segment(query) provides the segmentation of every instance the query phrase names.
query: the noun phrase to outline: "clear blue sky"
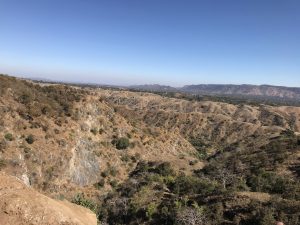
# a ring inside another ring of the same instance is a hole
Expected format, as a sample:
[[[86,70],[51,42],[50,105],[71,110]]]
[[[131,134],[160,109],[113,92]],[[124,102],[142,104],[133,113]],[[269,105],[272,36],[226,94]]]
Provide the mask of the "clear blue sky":
[[[139,0],[80,0],[34,0],[0,0],[0,73],[22,76],[40,77],[71,81],[93,82],[111,84],[132,84],[157,83],[177,86],[202,83],[265,84],[300,86],[300,0],[294,0]]]

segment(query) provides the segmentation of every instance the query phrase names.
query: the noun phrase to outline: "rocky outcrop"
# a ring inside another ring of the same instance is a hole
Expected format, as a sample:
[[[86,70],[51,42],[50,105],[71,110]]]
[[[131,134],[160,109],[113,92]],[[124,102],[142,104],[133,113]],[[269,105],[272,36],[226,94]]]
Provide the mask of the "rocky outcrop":
[[[71,203],[66,201],[54,200],[39,193],[27,186],[15,177],[9,176],[3,173],[0,173],[0,224],[11,225],[84,225],[97,225],[96,215],[89,210],[80,206]]]
[[[96,148],[95,144],[91,143],[91,141],[87,140],[79,140],[77,145],[72,151],[73,155],[70,161],[70,173],[71,181],[76,184],[80,186],[83,186],[91,184],[96,183],[99,178],[100,174],[100,170],[99,163],[96,158],[92,151]]]

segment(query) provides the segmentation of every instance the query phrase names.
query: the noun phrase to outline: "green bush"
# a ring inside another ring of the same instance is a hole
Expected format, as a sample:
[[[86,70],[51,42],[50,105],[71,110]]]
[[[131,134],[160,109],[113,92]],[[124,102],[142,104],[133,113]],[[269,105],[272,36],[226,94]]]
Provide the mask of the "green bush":
[[[7,164],[6,165],[6,160],[2,159],[0,159],[0,170],[6,166]]]
[[[35,140],[33,135],[31,134],[27,136],[26,139],[25,139],[28,144],[30,144],[34,143]]]
[[[100,135],[104,133],[104,129],[102,127],[101,129],[100,127],[99,132]]]
[[[299,198],[299,183],[290,179],[287,177],[280,176],[273,172],[267,172],[263,170],[262,170],[256,175],[252,175],[248,181],[248,185],[249,185],[252,191],[261,192],[265,192],[273,194],[279,194],[286,198],[295,199]]]
[[[118,150],[122,150],[128,148],[130,143],[129,144],[129,139],[124,137],[123,137],[121,138],[120,138],[115,141],[115,145]]]
[[[110,173],[106,170],[101,172],[101,176],[104,178],[108,176],[109,174]]]
[[[110,184],[114,189],[118,184],[119,183],[115,180],[112,180],[111,182],[110,180]]]
[[[108,171],[110,175],[115,177],[116,176],[118,172],[116,168],[111,166],[109,166]]]
[[[159,164],[156,168],[156,172],[161,175],[164,176],[171,176],[175,175],[175,173],[171,166],[172,165],[168,162],[166,162]]]
[[[100,181],[95,184],[94,185],[95,188],[100,189],[103,187],[104,187],[105,183],[105,180],[104,179],[100,179]]]
[[[32,97],[31,93],[25,93],[21,94],[18,100],[20,103],[24,104],[28,104],[33,101],[33,95]]]
[[[121,160],[124,162],[129,162],[130,160],[130,156],[127,154],[121,156]]]
[[[89,131],[95,135],[99,132],[98,131],[97,128],[93,128]]]
[[[157,211],[157,203],[153,202],[152,202],[147,206],[146,211],[146,215],[149,220],[151,220],[153,216]]]
[[[187,176],[182,174],[175,179],[173,183],[171,183],[170,188],[173,192],[179,195],[188,195],[193,194],[204,195],[208,195],[214,193],[218,188],[219,192],[221,190],[219,186],[216,186],[217,184],[209,180],[203,179],[198,178],[193,176]]]
[[[195,156],[200,159],[205,159],[207,156],[207,152],[206,150],[208,146],[200,139],[195,138],[191,138],[189,141],[194,147],[197,151],[196,155]]]
[[[73,198],[71,202],[84,207],[88,208],[94,212],[96,212],[98,207],[97,204],[90,200],[85,198],[83,194],[81,193],[79,194],[78,194]]]
[[[5,137],[6,140],[11,141],[13,140],[13,135],[10,133],[6,133],[4,137]]]

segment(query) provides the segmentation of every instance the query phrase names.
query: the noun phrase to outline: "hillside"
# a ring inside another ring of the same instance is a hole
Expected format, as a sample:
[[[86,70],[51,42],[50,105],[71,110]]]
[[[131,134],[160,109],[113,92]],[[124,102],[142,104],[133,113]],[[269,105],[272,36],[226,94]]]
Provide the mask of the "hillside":
[[[58,200],[54,200],[38,193],[24,184],[19,180],[14,177],[0,173],[1,186],[0,191],[1,200],[0,205],[0,224],[11,225],[23,225],[27,224],[36,225],[49,225],[47,224],[58,225],[64,224],[73,225],[97,225],[96,215],[87,209],[74,204],[72,204],[66,201]]]
[[[137,121],[146,125],[162,128],[169,131],[177,129],[184,138],[193,138],[202,139],[205,144],[225,145],[243,141],[256,135],[258,139],[267,140],[269,137],[278,135],[283,129],[290,129],[296,132],[300,131],[299,115],[300,111],[298,107],[274,107],[266,105],[255,106],[243,105],[235,105],[224,103],[205,101],[191,101],[174,98],[161,97],[154,94],[143,93],[137,94],[132,92],[120,91],[104,91],[105,99],[117,107],[118,113],[130,120]]]
[[[110,182],[115,182],[125,179],[129,171],[134,168],[138,160],[144,159],[149,160],[154,160],[163,156],[165,160],[173,163],[175,167],[181,167],[187,170],[191,169],[187,160],[179,159],[178,155],[184,155],[192,161],[196,152],[192,145],[177,132],[168,132],[163,130],[149,129],[132,124],[117,112],[114,107],[102,99],[101,92],[90,91],[59,85],[38,85],[28,82],[8,77],[1,77],[1,127],[2,139],[1,152],[4,168],[3,170],[8,171],[28,182],[37,189],[58,194],[65,191],[67,195],[75,194],[84,186],[91,186],[94,193],[93,185],[100,181],[102,172],[108,173],[107,188],[110,189]],[[117,144],[122,138],[129,141],[126,147],[131,151],[117,150]],[[202,167],[200,162],[195,168]],[[175,140],[178,145],[173,145]]]
[[[33,188],[52,198],[62,198],[87,207],[96,212],[99,222],[111,224],[205,224],[241,224],[270,224],[270,221],[281,220],[287,225],[300,224],[300,186],[299,182],[300,164],[300,108],[289,106],[273,106],[262,104],[252,105],[167,97],[145,92],[82,87],[58,84],[37,83],[6,76],[0,76],[0,168],[4,173],[17,177]],[[198,218],[195,223],[190,222],[191,217]],[[189,218],[189,223],[181,222],[186,220],[185,216]]]

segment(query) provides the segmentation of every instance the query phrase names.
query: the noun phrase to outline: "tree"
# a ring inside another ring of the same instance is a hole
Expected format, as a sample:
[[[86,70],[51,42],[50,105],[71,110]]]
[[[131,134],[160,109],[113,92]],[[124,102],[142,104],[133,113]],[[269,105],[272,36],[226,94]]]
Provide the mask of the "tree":
[[[115,198],[109,201],[109,205],[112,210],[113,214],[117,216],[127,216],[129,211],[129,199],[125,197],[121,197],[119,198]]]
[[[202,225],[206,224],[206,220],[204,215],[201,209],[197,208],[186,208],[181,211],[178,212],[176,218],[176,224],[185,225]]]
[[[110,216],[109,219],[109,225],[110,223],[117,224],[127,224],[128,217],[130,214],[130,202],[129,198],[123,197],[116,197],[111,199],[107,202],[108,206],[108,211]]]
[[[216,176],[218,180],[222,183],[224,189],[226,189],[226,187],[228,184],[233,182],[235,178],[235,175],[231,173],[231,172],[226,169],[223,168],[219,170],[217,176]]]
[[[274,218],[274,214],[273,211],[268,208],[264,210],[262,218],[260,222],[260,225],[267,225],[274,224],[278,224]]]

